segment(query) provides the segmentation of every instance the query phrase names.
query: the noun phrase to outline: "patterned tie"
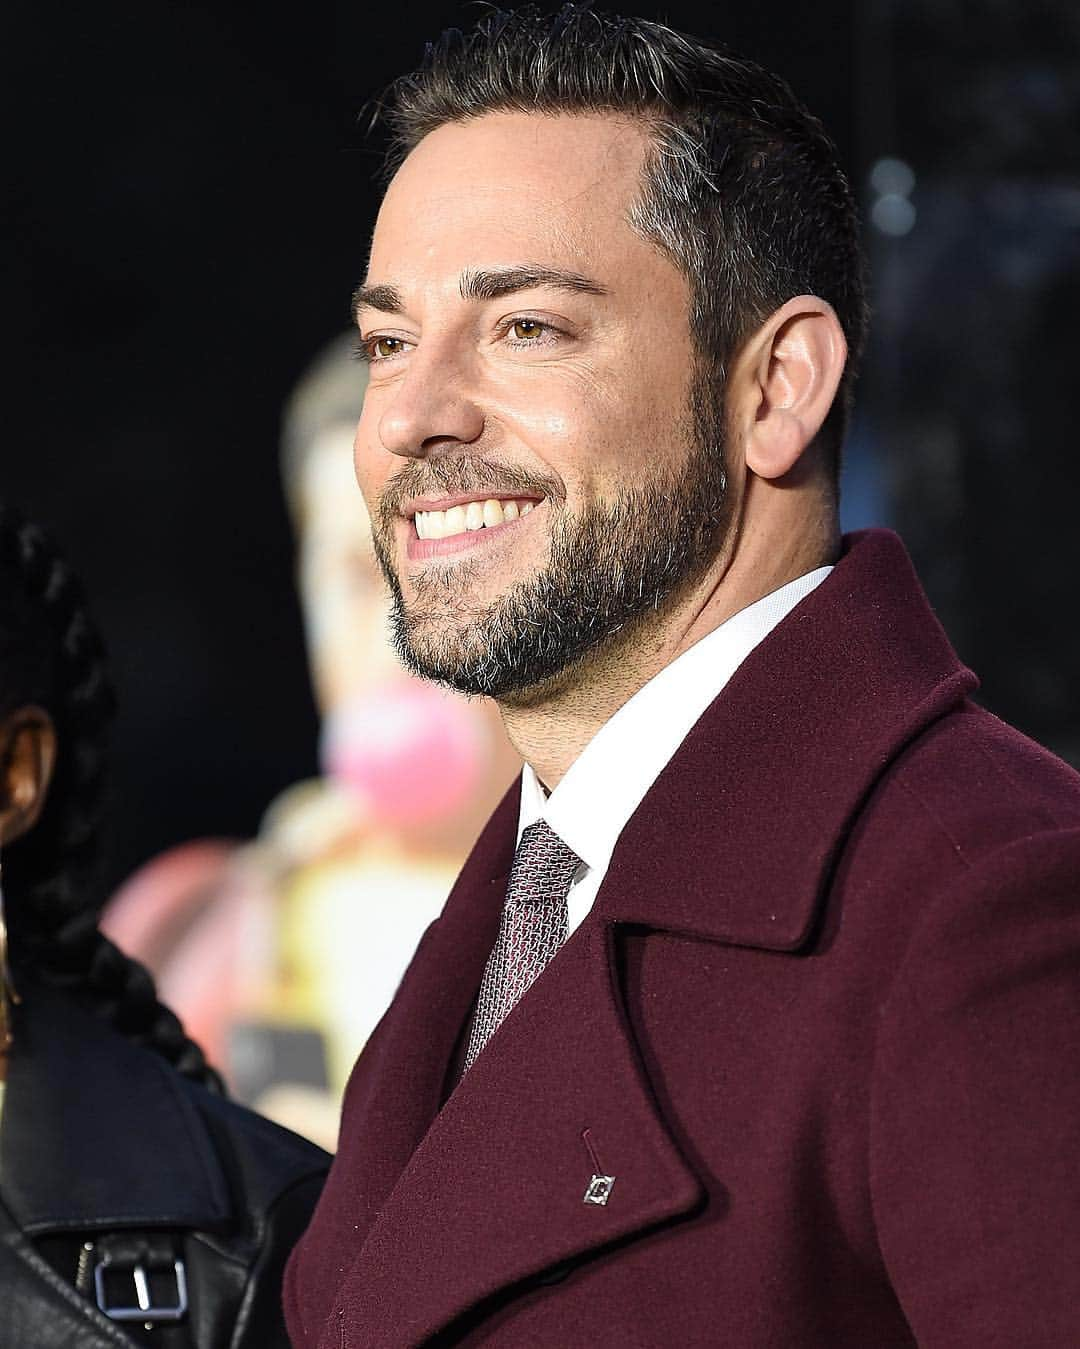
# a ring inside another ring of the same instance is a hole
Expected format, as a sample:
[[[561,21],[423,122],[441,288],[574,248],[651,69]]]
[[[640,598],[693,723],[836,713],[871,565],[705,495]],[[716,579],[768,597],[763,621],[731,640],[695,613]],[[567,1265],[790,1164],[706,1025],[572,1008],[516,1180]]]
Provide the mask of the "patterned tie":
[[[467,1072],[496,1029],[560,948],[568,934],[568,911],[566,897],[580,860],[542,819],[524,830],[513,861],[499,933],[484,972],[463,1071]]]

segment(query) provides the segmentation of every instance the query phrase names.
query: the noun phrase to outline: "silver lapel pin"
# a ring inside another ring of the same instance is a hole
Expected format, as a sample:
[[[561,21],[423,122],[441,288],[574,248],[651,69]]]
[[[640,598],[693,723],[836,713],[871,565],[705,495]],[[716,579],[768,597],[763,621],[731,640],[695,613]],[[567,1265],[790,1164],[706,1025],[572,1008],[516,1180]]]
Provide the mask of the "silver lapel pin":
[[[616,1179],[614,1175],[603,1174],[603,1169],[591,1140],[591,1131],[585,1128],[582,1137],[594,1169],[583,1198],[585,1204],[605,1206],[609,1200]]]

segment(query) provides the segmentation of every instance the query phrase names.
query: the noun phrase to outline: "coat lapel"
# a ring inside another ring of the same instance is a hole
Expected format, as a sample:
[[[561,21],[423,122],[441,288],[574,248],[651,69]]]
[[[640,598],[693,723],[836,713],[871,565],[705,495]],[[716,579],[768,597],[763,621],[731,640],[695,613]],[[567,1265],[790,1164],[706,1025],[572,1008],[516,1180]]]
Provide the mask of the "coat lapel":
[[[397,1183],[342,1288],[325,1345],[338,1349],[338,1326],[349,1346],[416,1344],[488,1295],[582,1254],[691,1211],[702,1201],[702,1187],[679,1153],[655,1105],[624,1022],[614,983],[611,926],[587,920],[497,1031],[424,1136]],[[598,1166],[615,1180],[606,1204],[585,1203],[585,1193]]]

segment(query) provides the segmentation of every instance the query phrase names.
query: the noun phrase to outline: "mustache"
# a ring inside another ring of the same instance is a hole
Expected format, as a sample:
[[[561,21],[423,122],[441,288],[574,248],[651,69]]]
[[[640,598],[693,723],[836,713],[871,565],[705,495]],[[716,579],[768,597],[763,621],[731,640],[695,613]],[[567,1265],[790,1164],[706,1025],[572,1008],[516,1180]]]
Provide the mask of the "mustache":
[[[525,495],[540,494],[560,503],[565,500],[566,490],[562,480],[553,475],[539,473],[473,456],[462,455],[450,457],[443,456],[410,462],[388,481],[378,500],[377,515],[380,528],[384,532],[392,529],[404,502],[415,497],[428,497],[443,494],[470,494],[482,492]]]

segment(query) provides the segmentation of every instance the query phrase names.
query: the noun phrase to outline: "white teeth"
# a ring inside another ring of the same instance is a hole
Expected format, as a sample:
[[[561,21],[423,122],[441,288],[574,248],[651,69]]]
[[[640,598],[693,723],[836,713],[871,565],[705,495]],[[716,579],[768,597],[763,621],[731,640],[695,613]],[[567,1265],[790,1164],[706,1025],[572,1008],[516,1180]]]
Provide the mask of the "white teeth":
[[[464,506],[456,506],[444,511],[416,511],[414,520],[417,536],[422,539],[438,539],[466,532],[473,532],[514,520],[529,513],[536,503],[531,501],[522,502],[492,498],[484,501],[473,501]]]

